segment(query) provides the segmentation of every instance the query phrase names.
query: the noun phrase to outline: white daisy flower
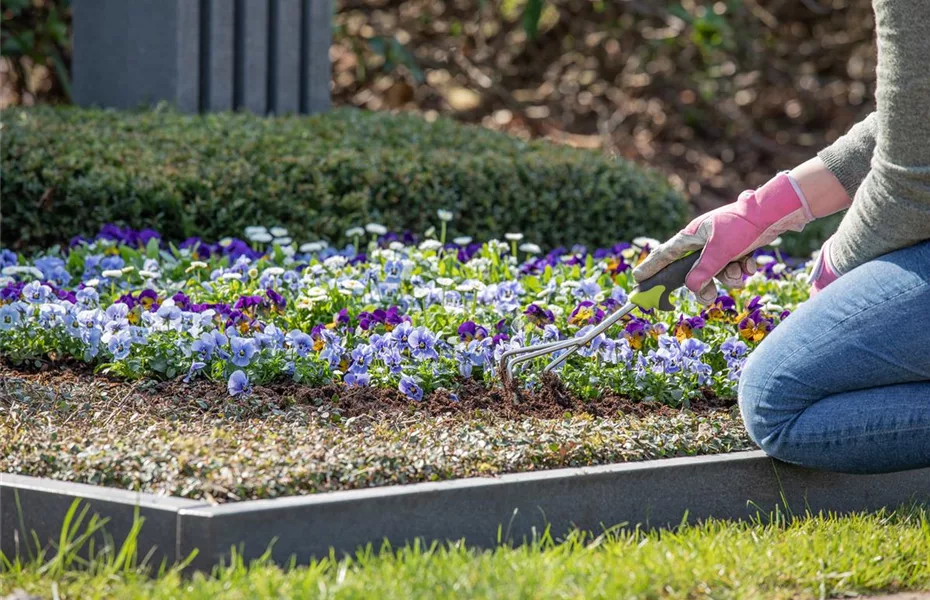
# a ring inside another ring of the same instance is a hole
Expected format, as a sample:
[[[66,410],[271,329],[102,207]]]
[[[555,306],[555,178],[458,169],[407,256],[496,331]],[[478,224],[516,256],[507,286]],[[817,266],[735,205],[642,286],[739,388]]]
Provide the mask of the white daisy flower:
[[[637,247],[642,248],[647,245],[651,248],[654,248],[660,244],[659,240],[649,237],[644,236],[640,236],[633,239],[632,243]]]
[[[261,233],[255,233],[249,237],[250,241],[258,243],[267,243],[271,242],[273,238],[271,234],[267,232]]]

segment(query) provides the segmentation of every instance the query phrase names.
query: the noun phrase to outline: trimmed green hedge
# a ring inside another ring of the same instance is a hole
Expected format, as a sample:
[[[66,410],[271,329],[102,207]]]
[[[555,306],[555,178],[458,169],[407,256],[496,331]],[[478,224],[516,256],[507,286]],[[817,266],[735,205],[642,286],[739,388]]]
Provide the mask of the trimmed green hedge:
[[[2,156],[2,245],[19,249],[47,247],[77,234],[92,235],[105,223],[155,228],[170,240],[196,235],[209,239],[241,234],[246,225],[284,225],[298,242],[325,238],[339,243],[348,227],[379,221],[393,230],[423,231],[437,222],[436,209],[444,208],[455,212],[450,233],[486,239],[516,230],[543,247],[580,243],[599,247],[642,234],[662,238],[675,232],[686,220],[687,204],[662,178],[623,160],[541,142],[531,142],[446,120],[429,123],[414,115],[395,115],[344,109],[313,117],[262,118],[246,114],[183,115],[167,110],[132,113],[83,109],[42,107],[4,110]]]

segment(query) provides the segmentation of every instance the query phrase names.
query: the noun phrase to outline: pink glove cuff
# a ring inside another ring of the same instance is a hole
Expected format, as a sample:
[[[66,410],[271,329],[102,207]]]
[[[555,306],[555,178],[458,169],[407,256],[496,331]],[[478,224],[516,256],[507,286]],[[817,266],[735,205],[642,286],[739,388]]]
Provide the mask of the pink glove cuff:
[[[832,238],[831,236],[824,244],[809,278],[809,282],[811,286],[810,296],[813,296],[838,279],[841,274],[835,266],[831,258],[830,249]]]
[[[686,278],[686,284],[693,291],[700,290],[729,263],[772,241],[781,234],[789,230],[800,231],[814,218],[806,198],[795,180],[783,171],[758,189],[743,192],[735,203],[720,208],[694,220],[679,234],[684,242],[705,241],[701,258]]]
[[[809,203],[798,182],[788,171],[782,172],[787,178],[798,198],[801,204],[802,209],[805,216],[808,220],[808,222],[815,220],[815,218],[810,208]]]
[[[788,172],[781,172],[758,189],[743,191],[732,208],[732,213],[743,218],[757,227],[761,231],[780,225],[787,220],[784,227],[779,227],[783,231],[805,225],[814,219],[807,200],[798,183]],[[701,219],[696,219],[684,231],[694,234]],[[796,224],[800,219],[804,223]]]

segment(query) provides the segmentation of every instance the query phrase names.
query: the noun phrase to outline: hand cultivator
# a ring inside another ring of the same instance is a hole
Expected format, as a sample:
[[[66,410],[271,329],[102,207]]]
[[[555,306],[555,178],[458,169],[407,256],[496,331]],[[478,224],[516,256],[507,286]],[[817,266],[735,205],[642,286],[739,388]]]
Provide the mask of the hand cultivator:
[[[543,373],[550,372],[591,341],[637,307],[648,310],[655,309],[670,311],[676,309],[669,296],[672,292],[685,285],[685,278],[700,256],[700,252],[693,252],[670,264],[650,278],[643,281],[631,292],[628,303],[607,317],[585,335],[565,340],[538,344],[506,351],[501,357],[499,372],[505,384],[509,384],[513,379],[513,368],[517,364],[564,350],[543,368]]]

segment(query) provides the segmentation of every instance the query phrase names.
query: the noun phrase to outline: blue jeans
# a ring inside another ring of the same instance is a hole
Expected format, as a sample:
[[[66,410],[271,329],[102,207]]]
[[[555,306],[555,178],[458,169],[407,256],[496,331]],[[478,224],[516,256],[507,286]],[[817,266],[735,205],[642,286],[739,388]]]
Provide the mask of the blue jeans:
[[[816,469],[852,473],[880,473],[930,466],[930,240],[880,257],[852,270],[796,310],[765,339],[749,357],[739,383],[739,404],[749,435],[767,454],[783,461]]]

